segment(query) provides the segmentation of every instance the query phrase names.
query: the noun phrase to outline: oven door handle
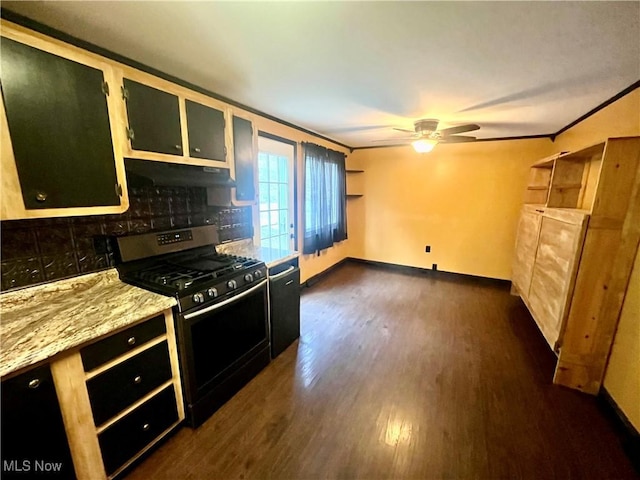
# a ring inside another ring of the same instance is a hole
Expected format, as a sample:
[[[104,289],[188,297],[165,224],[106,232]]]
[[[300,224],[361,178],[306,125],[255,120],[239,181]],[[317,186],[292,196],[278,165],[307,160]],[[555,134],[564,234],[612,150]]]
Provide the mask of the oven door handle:
[[[210,306],[201,310],[183,315],[183,318],[187,320],[206,314],[223,306],[241,299],[242,298],[251,294],[257,290],[261,288],[268,282],[265,278],[263,281],[247,290],[239,294],[221,302]]]
[[[269,279],[272,280],[276,280],[279,278],[283,277],[294,270],[295,270],[296,267],[292,265],[284,271],[272,276],[269,276]]]

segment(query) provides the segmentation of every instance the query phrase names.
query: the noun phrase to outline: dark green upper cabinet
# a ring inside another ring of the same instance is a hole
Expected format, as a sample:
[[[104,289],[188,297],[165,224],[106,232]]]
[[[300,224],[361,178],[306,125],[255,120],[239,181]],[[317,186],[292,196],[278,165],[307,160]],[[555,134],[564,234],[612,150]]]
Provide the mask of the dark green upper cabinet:
[[[225,124],[223,112],[186,99],[186,108],[189,144],[189,156],[196,158],[225,161],[225,145],[224,132]]]
[[[236,199],[244,201],[253,201],[255,198],[254,173],[253,142],[253,128],[250,121],[234,116],[233,119],[234,154],[236,182]]]
[[[121,204],[117,179],[113,146],[106,95],[108,91],[102,71],[37,49],[2,37],[1,74],[2,92],[10,136],[25,209],[42,209],[76,207],[117,206]]]
[[[182,155],[183,151],[178,97],[174,95],[125,78],[124,83],[126,105],[129,127],[129,136],[132,148],[136,150],[177,155]]]

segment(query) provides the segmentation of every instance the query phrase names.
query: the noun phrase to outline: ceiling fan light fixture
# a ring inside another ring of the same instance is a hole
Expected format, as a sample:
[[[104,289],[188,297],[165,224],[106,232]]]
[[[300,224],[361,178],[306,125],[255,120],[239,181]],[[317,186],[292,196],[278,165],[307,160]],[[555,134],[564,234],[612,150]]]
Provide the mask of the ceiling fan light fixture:
[[[435,146],[438,142],[437,140],[433,139],[419,139],[411,143],[414,149],[418,153],[427,153],[432,151]]]

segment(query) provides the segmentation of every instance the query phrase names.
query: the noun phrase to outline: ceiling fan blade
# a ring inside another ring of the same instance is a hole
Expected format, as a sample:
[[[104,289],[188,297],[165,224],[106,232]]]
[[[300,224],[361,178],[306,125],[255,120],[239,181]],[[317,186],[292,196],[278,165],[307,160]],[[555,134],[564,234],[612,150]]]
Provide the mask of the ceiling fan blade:
[[[438,143],[456,143],[471,142],[476,141],[476,137],[457,135],[449,135],[451,136],[446,136],[440,139]]]
[[[474,131],[480,129],[480,126],[473,124],[468,124],[464,125],[456,126],[444,129],[438,131],[439,134],[443,136],[447,136],[459,133]]]
[[[411,130],[399,128],[393,128],[393,129],[398,131],[410,133],[414,134],[416,133],[415,130]]]
[[[372,142],[408,142],[413,140],[413,138],[411,137],[401,137],[399,138],[391,138],[383,139],[369,140]]]

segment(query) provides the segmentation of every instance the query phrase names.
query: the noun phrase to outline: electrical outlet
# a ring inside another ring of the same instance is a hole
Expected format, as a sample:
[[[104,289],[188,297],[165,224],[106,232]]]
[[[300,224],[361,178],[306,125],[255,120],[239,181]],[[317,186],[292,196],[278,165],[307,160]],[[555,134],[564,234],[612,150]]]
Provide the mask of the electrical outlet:
[[[425,248],[425,253],[430,253],[431,251],[431,247],[430,245],[426,245]]]
[[[434,263],[433,265],[432,263],[432,270],[436,271],[438,270],[437,266],[438,265]]]

